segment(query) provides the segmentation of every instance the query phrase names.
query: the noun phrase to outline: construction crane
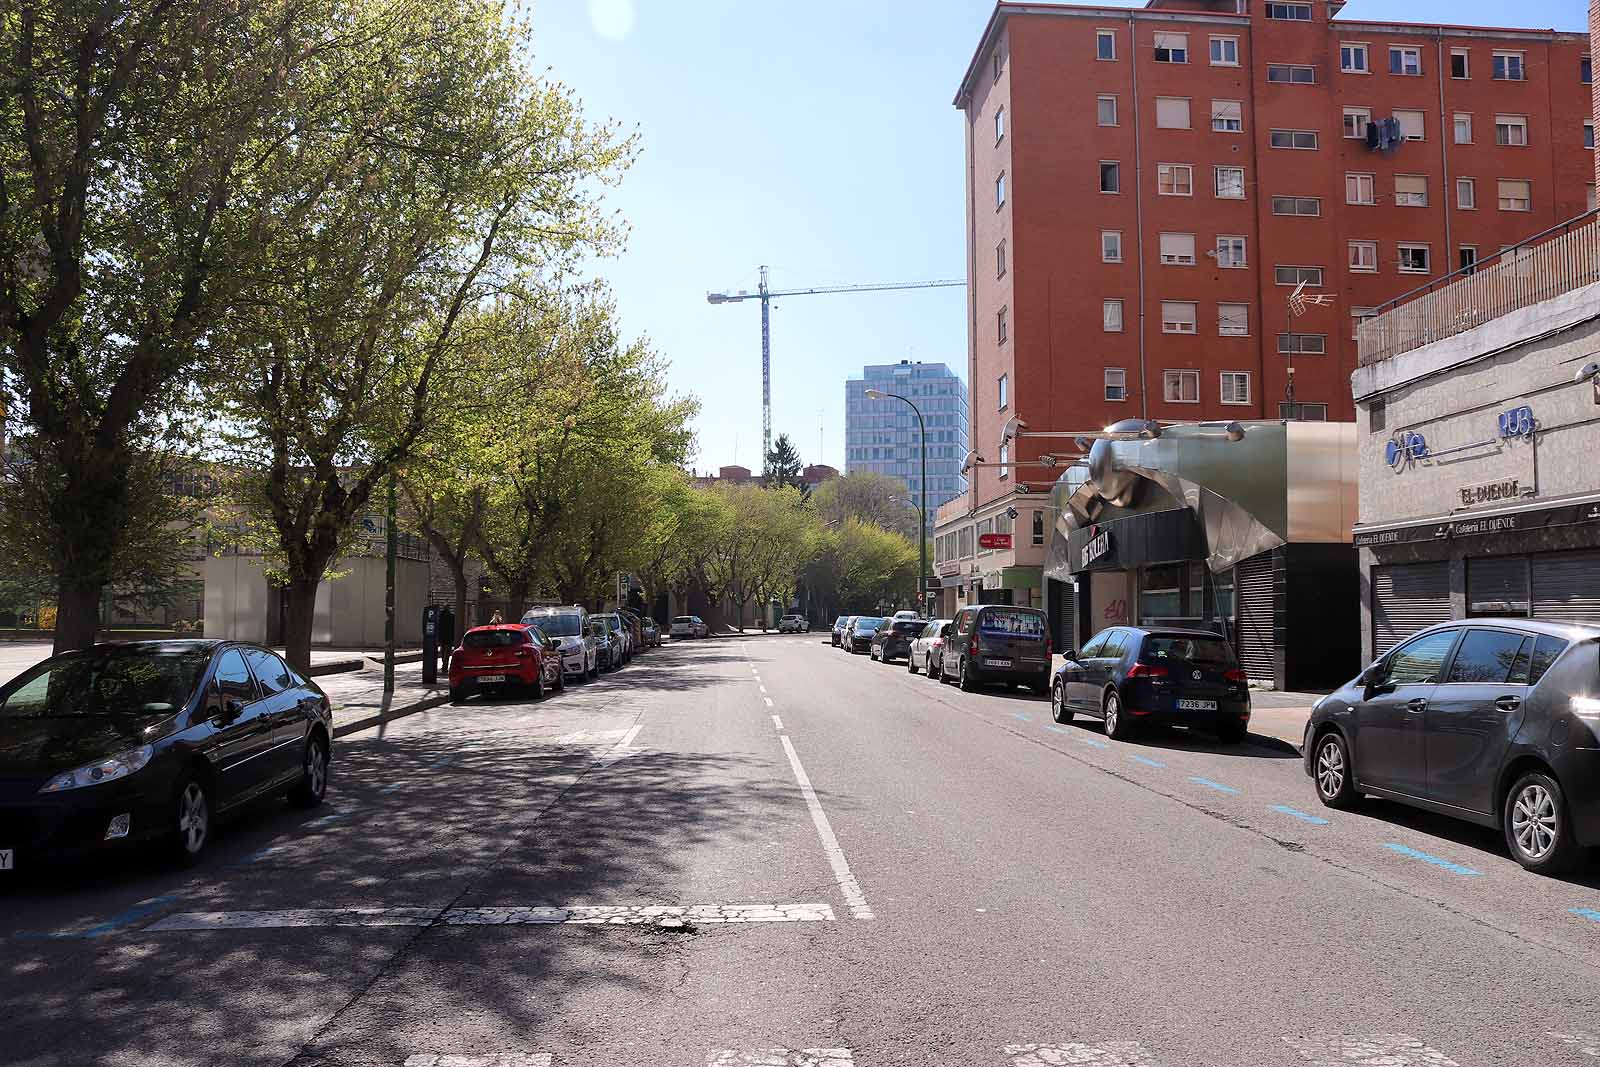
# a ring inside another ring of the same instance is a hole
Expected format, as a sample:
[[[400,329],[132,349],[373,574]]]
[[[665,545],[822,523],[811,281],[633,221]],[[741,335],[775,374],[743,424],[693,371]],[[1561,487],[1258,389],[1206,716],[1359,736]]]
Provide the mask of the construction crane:
[[[965,279],[952,279],[917,282],[822,286],[778,291],[770,289],[768,267],[764,265],[760,267],[759,287],[756,292],[741,290],[729,293],[707,292],[707,300],[711,305],[759,299],[761,303],[762,383],[763,430],[763,465],[771,449],[771,407],[770,384],[771,357],[770,346],[770,301],[775,298],[791,296],[965,286]]]

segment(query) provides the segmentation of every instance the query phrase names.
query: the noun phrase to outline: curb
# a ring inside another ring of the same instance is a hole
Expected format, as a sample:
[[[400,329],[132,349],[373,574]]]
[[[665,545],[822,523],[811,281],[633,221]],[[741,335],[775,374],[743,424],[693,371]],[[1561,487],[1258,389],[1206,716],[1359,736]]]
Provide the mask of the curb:
[[[334,738],[340,738],[437,707],[449,702],[450,698],[448,693],[431,695],[408,704],[397,706],[356,721],[337,725],[334,729]]]
[[[402,664],[418,663],[424,658],[421,650],[408,652],[397,652],[394,661],[397,665]],[[382,652],[366,654],[365,658],[381,668],[384,661],[384,656]]]
[[[314,664],[307,673],[311,677],[320,677],[335,674],[361,671],[364,666],[364,660],[358,657],[350,659],[326,661],[318,664]]]

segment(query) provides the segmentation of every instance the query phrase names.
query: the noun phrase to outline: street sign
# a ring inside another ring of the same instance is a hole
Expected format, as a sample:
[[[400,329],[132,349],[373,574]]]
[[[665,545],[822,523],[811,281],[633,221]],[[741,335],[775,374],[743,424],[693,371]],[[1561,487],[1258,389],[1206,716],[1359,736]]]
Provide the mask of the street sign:
[[[992,550],[996,549],[1003,550],[1012,549],[1012,535],[1008,533],[986,533],[979,536],[979,545],[980,549]]]

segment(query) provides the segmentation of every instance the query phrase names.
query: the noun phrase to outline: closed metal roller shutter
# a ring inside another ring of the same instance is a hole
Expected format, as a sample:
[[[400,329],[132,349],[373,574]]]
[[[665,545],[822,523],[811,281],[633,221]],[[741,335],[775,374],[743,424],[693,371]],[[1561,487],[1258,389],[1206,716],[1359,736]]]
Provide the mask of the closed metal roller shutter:
[[[1235,570],[1238,657],[1248,676],[1252,680],[1275,684],[1276,676],[1275,636],[1276,604],[1272,553],[1263,553],[1238,564]]]
[[[1382,655],[1401,640],[1426,627],[1451,619],[1448,562],[1438,562],[1381,567],[1373,569],[1372,606],[1374,656]]]
[[[1078,648],[1076,630],[1077,613],[1076,596],[1076,586],[1066,583],[1054,582],[1051,590],[1052,598],[1052,612],[1055,629],[1054,640],[1057,651]]]
[[[1527,557],[1521,556],[1470,558],[1466,560],[1466,585],[1468,614],[1477,616],[1494,615],[1526,616],[1529,608],[1529,574]]]
[[[1600,552],[1589,551],[1538,555],[1531,557],[1533,613],[1535,617],[1574,622],[1600,624]]]

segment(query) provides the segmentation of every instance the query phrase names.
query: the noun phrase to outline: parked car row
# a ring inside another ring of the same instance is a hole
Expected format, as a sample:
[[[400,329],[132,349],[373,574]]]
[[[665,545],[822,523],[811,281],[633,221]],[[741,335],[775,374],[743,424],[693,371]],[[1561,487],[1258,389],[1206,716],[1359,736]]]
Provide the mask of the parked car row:
[[[603,672],[618,670],[643,650],[661,644],[660,627],[652,620],[625,609],[592,615],[581,605],[530,608],[517,623],[485,625],[468,630],[450,659],[450,695],[455,702],[488,689],[530,691],[535,699],[542,699],[548,691],[562,691],[569,680],[595,679]]]

